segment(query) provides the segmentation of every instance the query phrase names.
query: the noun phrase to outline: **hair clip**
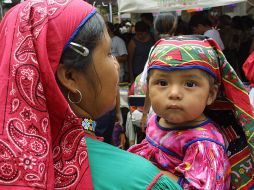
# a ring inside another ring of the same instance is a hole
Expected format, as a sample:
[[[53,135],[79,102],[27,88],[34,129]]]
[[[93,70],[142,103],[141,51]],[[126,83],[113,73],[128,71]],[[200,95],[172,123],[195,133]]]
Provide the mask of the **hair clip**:
[[[89,54],[89,49],[86,48],[86,47],[76,43],[72,42],[71,41],[69,47],[75,51],[76,52],[83,56],[88,56]]]

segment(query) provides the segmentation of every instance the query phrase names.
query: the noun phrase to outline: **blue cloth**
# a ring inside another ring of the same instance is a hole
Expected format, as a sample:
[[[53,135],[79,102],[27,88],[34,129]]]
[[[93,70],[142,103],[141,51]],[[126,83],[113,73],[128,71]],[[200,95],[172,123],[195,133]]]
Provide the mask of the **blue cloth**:
[[[96,125],[95,132],[96,136],[104,137],[104,142],[111,144],[112,144],[112,137],[115,121],[116,114],[116,110],[115,107],[112,111],[108,112],[102,116],[100,118],[96,120]]]

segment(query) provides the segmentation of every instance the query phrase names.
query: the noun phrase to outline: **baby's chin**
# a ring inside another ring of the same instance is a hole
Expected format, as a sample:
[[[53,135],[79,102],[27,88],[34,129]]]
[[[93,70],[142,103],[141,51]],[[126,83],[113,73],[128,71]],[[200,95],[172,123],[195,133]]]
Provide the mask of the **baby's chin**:
[[[188,126],[189,122],[189,121],[184,120],[180,119],[164,119],[164,123],[165,123],[163,127],[168,128],[181,127]]]

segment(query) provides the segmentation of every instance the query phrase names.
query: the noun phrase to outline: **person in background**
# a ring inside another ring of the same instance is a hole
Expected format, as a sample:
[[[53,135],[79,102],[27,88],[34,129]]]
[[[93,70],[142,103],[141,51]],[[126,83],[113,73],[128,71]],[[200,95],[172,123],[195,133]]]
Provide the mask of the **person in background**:
[[[206,36],[211,38],[215,40],[218,44],[222,51],[223,49],[224,51],[224,45],[222,41],[219,33],[216,29],[212,27],[212,24],[208,17],[203,13],[205,12],[197,12],[191,16],[191,18],[189,22],[190,29],[192,30],[193,34],[197,34]]]
[[[253,163],[251,159],[253,155],[253,141],[254,123],[253,114],[247,93],[242,83],[224,56],[217,44],[213,39],[202,36],[181,36],[162,39],[157,42],[150,54],[147,79],[149,96],[155,114],[149,119],[146,131],[146,138],[140,143],[129,148],[130,152],[135,153],[153,162],[157,167],[170,172],[179,177],[178,182],[183,189],[222,189],[227,190],[231,189],[230,176],[232,166],[232,185],[238,179],[235,174],[243,164],[248,164],[249,168],[242,169],[240,177],[242,181],[237,183],[237,188],[243,187],[252,189],[254,185],[253,176]],[[221,89],[220,98],[225,97],[233,109],[234,115],[240,125],[237,130],[237,135],[241,135],[240,130],[244,130],[246,135],[247,151],[243,158],[237,160],[237,154],[232,156],[230,163],[228,157],[232,152],[227,152],[228,148],[224,138],[220,131],[227,126],[220,126],[205,113],[205,109],[209,109],[212,105],[217,96],[219,89]],[[238,161],[233,165],[232,160]]]
[[[135,35],[129,43],[128,46],[128,61],[129,69],[130,81],[133,82],[136,77],[137,76],[143,71],[145,64],[147,60],[150,49],[153,45],[154,41],[149,32],[149,26],[143,22],[142,21],[138,21],[135,25]]]
[[[176,36],[181,35],[190,35],[191,33],[189,29],[188,23],[182,20],[180,16],[178,16],[178,21],[175,33],[174,35]]]
[[[243,65],[246,60],[252,52],[254,49],[254,29],[253,31],[254,25],[254,21],[252,17],[250,16],[241,16],[240,18],[241,40],[239,51],[239,64],[240,68],[244,68],[243,67]],[[244,71],[241,69],[241,73],[243,77],[243,81],[248,83],[248,79],[246,79]]]
[[[154,18],[152,13],[142,13],[140,16],[141,21],[147,24],[149,27],[150,34],[153,39],[156,39],[156,36],[154,28]]]
[[[124,67],[125,69],[125,64],[127,64],[127,50],[125,44],[125,42],[118,36],[114,34],[115,29],[113,24],[109,22],[106,22],[108,32],[110,36],[111,40],[111,52],[113,56],[115,56],[120,66],[120,71],[119,82],[123,82],[124,72],[125,74]]]
[[[123,40],[124,40],[126,47],[128,47],[128,45],[131,40],[134,36],[135,35],[132,31],[134,30],[131,28],[134,28],[130,21],[124,21],[121,23],[121,27],[119,28],[119,32],[122,34],[120,35]],[[125,82],[129,82],[130,80],[129,67],[128,63],[126,64],[125,65],[124,71],[125,69],[124,77],[123,81]]]
[[[118,72],[119,66],[116,59],[111,55],[110,39],[103,19],[93,6],[82,0],[45,1],[47,0],[27,0],[17,5],[6,14],[0,25],[0,90],[1,94],[0,101],[0,120],[1,126],[0,143],[1,147],[0,166],[0,189],[45,189],[49,190],[58,189],[94,190],[114,189],[118,190],[123,188],[135,190],[142,189],[160,190],[165,189],[182,189],[175,183],[176,178],[168,172],[164,174],[151,163],[137,156],[102,142],[93,134],[96,127],[95,120],[115,107],[119,79]]]
[[[240,36],[238,32],[238,31],[233,28],[232,27],[232,20],[230,16],[228,15],[221,15],[219,18],[218,22],[217,27],[219,30],[220,35],[225,48],[224,48],[223,52],[228,61],[234,69],[241,80],[243,80],[243,79],[240,66],[239,65],[239,57],[238,53],[240,45]]]

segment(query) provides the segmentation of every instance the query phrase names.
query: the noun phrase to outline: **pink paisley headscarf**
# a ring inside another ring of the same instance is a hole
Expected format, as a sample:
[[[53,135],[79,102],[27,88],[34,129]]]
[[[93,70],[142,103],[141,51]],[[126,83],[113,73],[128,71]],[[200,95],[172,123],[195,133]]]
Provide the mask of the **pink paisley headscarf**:
[[[55,74],[64,46],[81,23],[86,21],[95,13],[95,9],[89,4],[81,0],[28,0],[18,5],[9,11],[0,26],[0,130],[0,189],[50,189],[92,189],[92,181],[89,166],[86,144],[84,138],[84,132],[80,124],[80,120],[71,111],[66,100],[59,89],[55,78]]]

